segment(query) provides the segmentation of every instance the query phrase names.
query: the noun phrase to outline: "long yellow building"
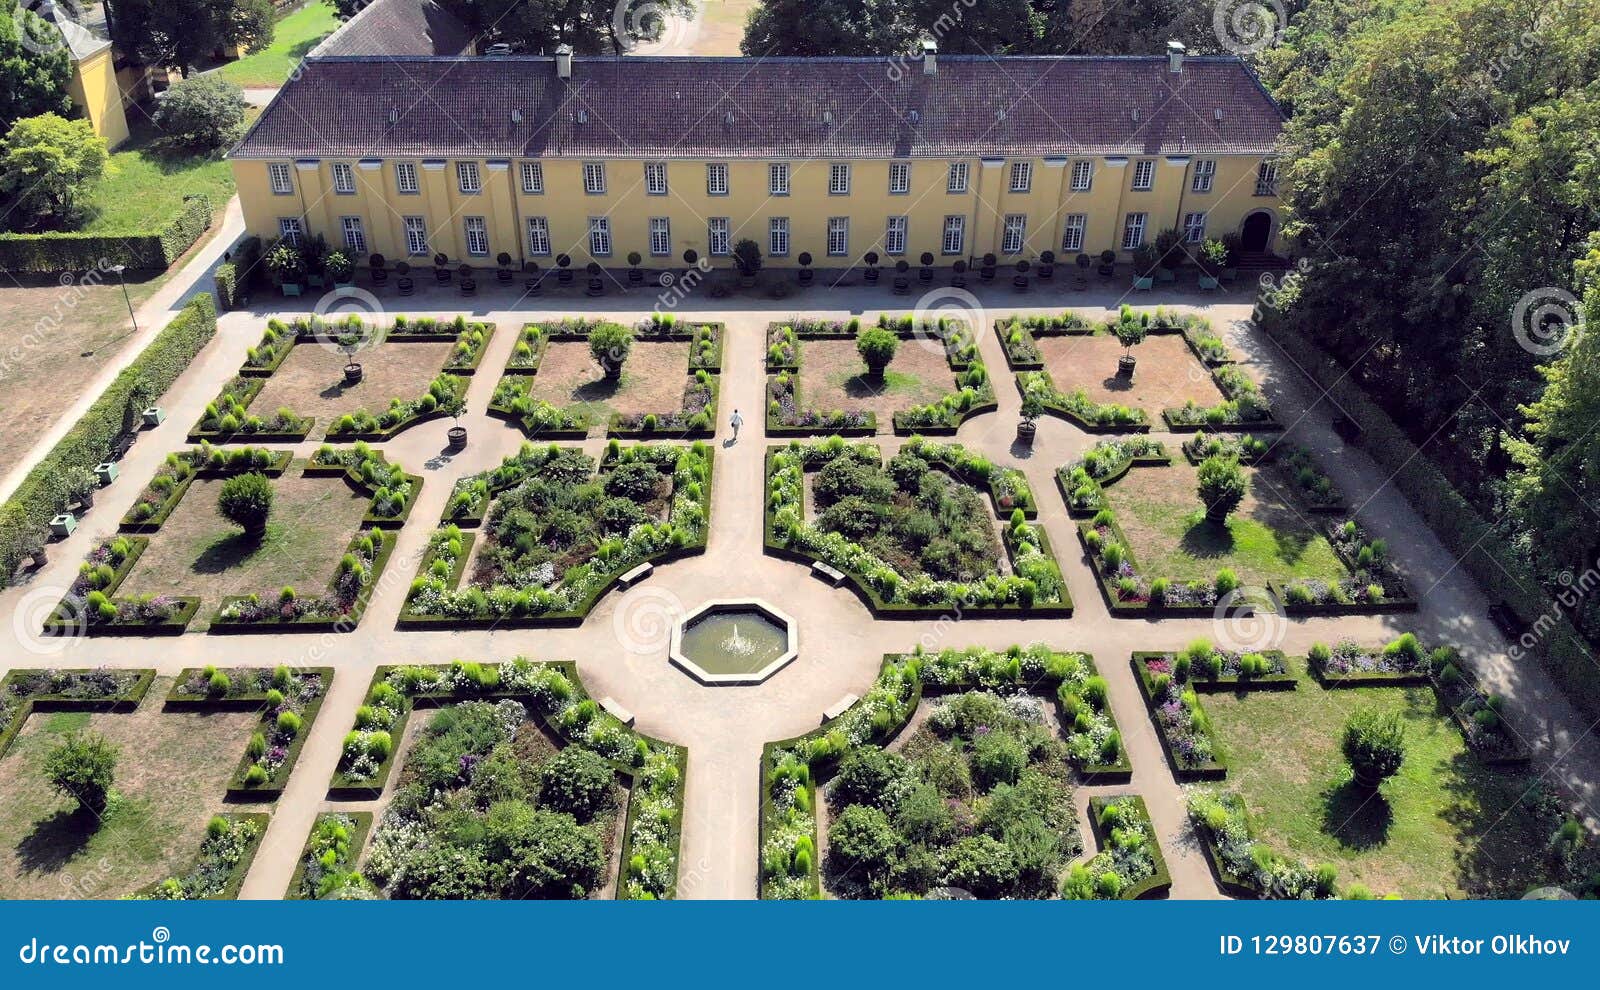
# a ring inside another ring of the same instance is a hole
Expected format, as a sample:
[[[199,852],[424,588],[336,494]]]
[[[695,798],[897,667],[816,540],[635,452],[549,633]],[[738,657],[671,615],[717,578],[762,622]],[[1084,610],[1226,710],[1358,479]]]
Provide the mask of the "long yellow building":
[[[649,264],[677,264],[687,250],[718,260],[746,237],[758,244],[768,267],[793,266],[804,251],[822,268],[856,266],[868,252],[917,264],[924,251],[944,265],[993,253],[1004,264],[1052,250],[1061,260],[1110,249],[1123,257],[1171,227],[1193,242],[1237,232],[1246,254],[1279,248],[1279,207],[1274,152],[1284,117],[1248,68],[1234,58],[1187,57],[1176,42],[1158,57],[941,57],[931,48],[920,58],[719,58],[325,55],[308,58],[231,154],[248,229],[266,240],[323,235],[331,245],[412,263],[445,253],[452,263],[491,265],[502,251],[517,262],[623,265],[634,251]]]

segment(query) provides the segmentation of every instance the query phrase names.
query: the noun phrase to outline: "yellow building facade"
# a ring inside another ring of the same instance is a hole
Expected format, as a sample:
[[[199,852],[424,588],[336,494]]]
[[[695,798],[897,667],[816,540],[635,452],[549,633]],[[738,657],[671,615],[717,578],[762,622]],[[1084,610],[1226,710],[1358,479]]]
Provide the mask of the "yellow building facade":
[[[524,140],[520,131],[539,110],[516,106],[492,127],[461,120],[457,134],[439,120],[401,138],[409,123],[392,109],[385,127],[337,147],[290,123],[280,135],[251,133],[234,153],[233,163],[248,229],[265,240],[321,235],[333,246],[415,263],[442,253],[454,264],[492,265],[503,251],[516,263],[549,266],[565,254],[573,265],[623,266],[634,252],[649,266],[681,265],[686,250],[717,261],[744,238],[756,242],[768,267],[794,267],[803,251],[820,268],[858,266],[870,251],[887,264],[931,254],[940,266],[993,254],[1003,265],[1052,251],[1060,262],[1110,249],[1123,258],[1168,228],[1184,232],[1191,243],[1237,233],[1246,252],[1276,252],[1280,244],[1273,144],[1281,117],[1253,122],[1250,146],[1162,135],[1159,140],[1139,133],[1137,108],[1129,112],[1127,154],[1100,137],[1077,150],[1066,126],[1058,153],[1018,153],[1018,145],[1051,142],[996,136],[993,153],[942,153],[934,145],[956,141],[981,147],[986,135],[918,136],[904,142],[906,153],[859,146],[899,141],[870,130],[840,139],[832,108],[815,111],[830,130],[811,147],[802,133],[787,139],[729,109],[709,127],[686,119],[684,147],[670,148],[671,134],[645,133],[634,143],[618,127],[653,128],[654,121],[623,120],[568,97]],[[484,127],[482,144],[525,154],[393,154],[399,146],[432,141],[440,152],[474,145],[473,126]],[[561,84],[555,93],[583,92],[573,79],[585,60],[572,69],[541,67]],[[909,129],[936,112],[923,100],[920,109],[902,110],[901,130]],[[645,74],[667,60],[635,60]],[[1277,114],[1263,94],[1254,112]],[[1214,121],[1244,111],[1218,106]],[[741,126],[753,129],[749,144],[737,140]],[[1249,75],[1237,62],[1223,71]]]

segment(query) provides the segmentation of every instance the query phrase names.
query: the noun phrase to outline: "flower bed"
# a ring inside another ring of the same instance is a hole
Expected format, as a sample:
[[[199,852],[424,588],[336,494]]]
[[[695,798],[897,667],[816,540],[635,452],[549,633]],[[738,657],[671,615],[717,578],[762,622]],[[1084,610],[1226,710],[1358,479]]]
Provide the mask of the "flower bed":
[[[1162,441],[1141,436],[1123,439],[1101,440],[1080,460],[1057,470],[1057,483],[1071,515],[1078,517],[1093,515],[1106,507],[1102,488],[1119,480],[1132,468],[1138,466],[1165,466],[1172,462]]]
[[[489,406],[489,414],[516,424],[529,436],[550,439],[581,439],[586,436],[590,423],[582,411],[557,406],[545,400],[533,398],[530,393],[532,384],[530,377],[533,368],[508,369],[507,376],[498,383]]]
[[[1325,533],[1332,546],[1353,573],[1335,584],[1313,579],[1298,579],[1286,583],[1276,591],[1287,614],[1319,615],[1357,612],[1374,614],[1415,611],[1419,604],[1410,597],[1402,578],[1389,559],[1386,541],[1372,538],[1353,518],[1329,521],[1325,526]]]
[[[1227,769],[1208,718],[1193,687],[1185,687],[1170,672],[1152,668],[1161,662],[1135,654],[1131,664],[1176,778],[1179,782],[1223,779]]]
[[[324,812],[317,816],[285,895],[284,899],[341,899],[352,894],[364,897],[368,888],[353,870],[373,823],[372,812],[352,812]]]
[[[1097,433],[1145,432],[1151,428],[1145,411],[1116,404],[1095,403],[1082,388],[1064,394],[1056,386],[1048,371],[1019,371],[1015,376],[1018,392],[1026,397],[1030,392],[1036,393],[1043,402],[1045,412],[1071,422],[1086,432]]]
[[[1188,812],[1220,888],[1234,897],[1295,900],[1335,898],[1339,896],[1336,888],[1337,872],[1331,865],[1314,869],[1271,850],[1253,838],[1242,799],[1237,794],[1197,792],[1189,796]],[[1372,894],[1360,885],[1352,885],[1343,895],[1349,899],[1370,899]]]
[[[839,500],[854,518],[856,508],[880,520],[901,517],[889,507],[907,491],[921,491],[931,471],[952,457],[968,455],[960,447],[931,445],[914,436],[889,465],[890,475],[905,475],[901,482],[884,483],[879,448],[870,444],[846,444],[842,438],[834,437],[819,443],[768,449],[765,547],[770,553],[801,562],[821,561],[843,572],[878,617],[914,617],[951,610],[984,616],[1013,615],[1065,616],[1071,613],[1070,596],[1042,528],[1026,521],[1026,512],[1015,508],[1001,538],[1012,564],[1013,574],[988,573],[974,580],[945,579],[926,569],[910,575],[859,541],[886,541],[893,534],[877,530],[853,539],[820,516],[818,521],[806,521],[805,474],[811,470],[826,472],[833,461],[855,461],[878,503],[857,492]],[[985,461],[968,459],[972,472]],[[961,494],[947,487],[948,499]],[[973,527],[983,520],[967,519]],[[936,527],[929,538],[940,538]]]
[[[169,709],[194,710],[260,710],[260,723],[248,742],[245,753],[228,784],[228,800],[274,800],[282,794],[319,711],[334,675],[333,668],[292,669],[282,664],[275,668],[187,668],[180,672],[165,702]]]
[[[186,439],[190,442],[211,441],[224,443],[236,440],[251,440],[261,442],[298,442],[305,439],[314,424],[314,418],[300,416],[283,406],[267,417],[251,414],[247,409],[265,386],[267,379],[257,376],[247,376],[241,373],[225,383],[217,398],[207,405],[201,417],[189,431]]]
[[[434,534],[428,556],[411,587],[400,621],[401,626],[480,626],[577,624],[621,575],[644,562],[673,559],[703,551],[708,533],[713,451],[700,440],[686,447],[646,445],[623,446],[612,441],[595,476],[590,458],[573,449],[527,446],[486,477],[462,479],[446,508],[446,517],[464,523],[479,520],[488,512],[480,557],[485,561],[484,583],[461,588],[449,583],[468,547],[446,556],[456,539]],[[638,492],[632,486],[649,478],[647,466],[661,476],[652,491]],[[561,529],[553,535],[544,521],[559,504]],[[542,526],[545,539],[520,540],[524,532]],[[649,516],[658,506],[665,510],[665,520]]]
[[[369,496],[370,504],[362,525],[386,528],[399,528],[404,524],[423,486],[422,477],[409,474],[397,465],[390,464],[381,452],[375,451],[361,441],[349,448],[337,448],[324,444],[314,453],[304,472],[307,476],[334,472],[345,478],[355,490]]]
[[[394,549],[395,535],[377,527],[356,533],[347,547],[324,594],[316,597],[301,596],[293,587],[286,586],[274,596],[264,598],[258,593],[225,597],[208,631],[216,634],[254,632],[269,626],[279,631],[349,633],[357,627]]]
[[[1093,796],[1089,803],[1090,823],[1101,851],[1085,862],[1071,866],[1062,884],[1062,897],[1071,900],[1130,900],[1164,895],[1170,889],[1172,881],[1144,800],[1136,795],[1119,795],[1112,797]]]
[[[1483,763],[1493,766],[1520,766],[1529,763],[1530,755],[1526,746],[1503,719],[1503,696],[1483,689],[1453,647],[1440,647],[1429,656],[1429,666],[1433,686],[1440,703],[1451,712],[1469,747]]]
[[[1289,671],[1285,655],[1276,649],[1242,653],[1218,648],[1205,639],[1196,639],[1182,650],[1162,652],[1134,652],[1135,664],[1144,663],[1150,674],[1167,674],[1181,688],[1191,688],[1197,692],[1245,692],[1255,690],[1294,690],[1297,678]]]
[[[422,396],[411,400],[392,398],[389,407],[376,415],[364,409],[338,417],[328,431],[327,438],[334,441],[352,441],[357,440],[384,441],[415,425],[445,416],[458,414],[464,408],[469,381],[459,375],[446,373],[436,377]]]
[[[1430,683],[1428,660],[1416,637],[1410,633],[1405,633],[1382,648],[1363,647],[1349,641],[1342,641],[1331,648],[1322,643],[1312,644],[1307,657],[1308,668],[1323,686],[1331,688],[1373,686],[1416,686]]]
[[[430,317],[410,318],[402,315],[396,317],[386,333],[379,331],[382,340],[389,342],[432,342],[452,338],[454,347],[442,370],[465,376],[473,375],[481,362],[496,329],[496,324],[480,321],[469,321],[461,314],[448,321],[441,321]]]
[[[1206,430],[1223,430],[1246,428],[1257,431],[1284,429],[1274,418],[1271,404],[1252,378],[1235,364],[1210,364],[1212,379],[1225,397],[1222,403],[1204,407],[1190,399],[1183,406],[1163,409],[1163,418],[1171,431]]]
[[[1213,614],[1220,601],[1238,588],[1238,580],[1231,570],[1222,568],[1210,582],[1198,580],[1178,581],[1163,577],[1150,578],[1141,573],[1126,537],[1110,508],[1101,508],[1090,521],[1078,523],[1078,532],[1099,582],[1103,596],[1113,614],[1138,613],[1156,613],[1197,616]]]
[[[154,669],[44,669],[14,670],[0,680],[0,758],[4,757],[29,715],[35,712],[81,711],[130,712],[138,707],[155,676]]]
[[[166,900],[211,900],[236,898],[266,830],[269,815],[262,813],[217,815],[210,820],[194,864],[186,874],[159,882],[134,895],[133,899]]]
[[[1204,430],[1200,430],[1184,441],[1181,448],[1187,460],[1192,464],[1198,465],[1208,457],[1218,456],[1235,458],[1242,465],[1251,466],[1266,463],[1274,459],[1281,448],[1288,446],[1282,441],[1266,441],[1249,434],[1208,433]]]
[[[456,663],[435,666],[379,667],[348,736],[330,790],[330,799],[370,798],[380,795],[395,765],[395,748],[413,711],[476,699],[510,701],[528,705],[561,739],[599,754],[631,781],[621,852],[623,875],[617,883],[619,899],[671,898],[676,892],[687,751],[628,729],[588,697],[571,663],[535,663],[521,657],[501,664]]]
[[[145,595],[134,598],[113,598],[149,545],[148,536],[116,536],[103,542],[88,554],[67,593],[43,625],[45,635],[181,635],[198,610],[201,599],[195,597]]]
[[[1005,353],[1008,365],[1014,371],[1040,370],[1045,366],[1036,341],[1038,337],[1068,335],[1087,335],[1096,332],[1097,326],[1084,316],[1069,310],[1057,315],[1040,315],[1003,317],[994,321],[994,329]]]

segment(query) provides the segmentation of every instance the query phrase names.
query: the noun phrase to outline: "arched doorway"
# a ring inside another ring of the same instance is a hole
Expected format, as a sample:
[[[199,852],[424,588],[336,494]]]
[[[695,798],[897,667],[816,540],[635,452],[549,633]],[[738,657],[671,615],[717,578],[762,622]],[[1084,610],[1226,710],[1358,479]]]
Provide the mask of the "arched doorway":
[[[1240,249],[1245,252],[1267,252],[1271,240],[1273,221],[1270,212],[1259,210],[1247,216],[1242,223],[1240,230]]]

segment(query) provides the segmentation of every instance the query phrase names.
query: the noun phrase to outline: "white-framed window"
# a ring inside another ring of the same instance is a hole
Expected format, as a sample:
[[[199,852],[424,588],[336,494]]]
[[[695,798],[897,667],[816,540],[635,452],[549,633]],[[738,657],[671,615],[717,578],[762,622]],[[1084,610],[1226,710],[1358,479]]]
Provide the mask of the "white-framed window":
[[[729,191],[729,172],[727,163],[714,162],[707,163],[706,170],[707,191],[708,195],[727,195]]]
[[[969,163],[965,161],[951,161],[948,168],[947,185],[947,193],[967,193],[969,182]]]
[[[788,217],[774,217],[769,219],[769,254],[776,257],[784,257],[789,253],[790,235],[790,223]]]
[[[1206,212],[1191,212],[1185,214],[1184,223],[1184,238],[1186,243],[1197,244],[1202,243],[1205,239],[1207,216]]]
[[[829,194],[834,195],[847,195],[850,190],[850,163],[835,162],[830,164],[829,183]]]
[[[827,225],[827,254],[831,256],[843,256],[848,253],[849,231],[849,217],[829,217]]]
[[[727,256],[731,254],[731,228],[730,219],[726,217],[710,217],[708,221],[708,252],[714,256]]]
[[[303,242],[303,230],[300,218],[286,217],[278,220],[280,237],[283,241],[298,248]]]
[[[649,251],[652,256],[663,257],[669,256],[671,252],[670,219],[663,217],[655,217],[649,219]]]
[[[482,191],[481,176],[476,162],[468,161],[457,161],[456,166],[459,188],[462,194],[476,194]]]
[[[480,256],[486,256],[489,252],[489,243],[485,218],[481,217],[470,216],[464,218],[464,226],[466,250],[469,255]]]
[[[591,256],[600,257],[606,257],[611,254],[612,246],[611,231],[609,217],[589,217],[589,248]]]
[[[911,164],[907,162],[891,162],[889,168],[889,194],[908,194],[910,190],[910,172]]]
[[[394,167],[397,192],[404,194],[418,194],[420,190],[417,171],[415,163],[409,162],[397,162]]]
[[[1259,162],[1254,195],[1259,196],[1275,196],[1277,192],[1277,163],[1269,161]]]
[[[646,162],[644,166],[645,187],[647,195],[666,195],[668,191],[667,167],[665,162]]]
[[[887,220],[884,241],[884,252],[888,255],[902,255],[906,252],[908,221],[907,216],[889,216]]]
[[[354,171],[348,163],[340,162],[335,162],[330,165],[333,189],[336,194],[354,194],[356,190]]]
[[[1087,214],[1068,214],[1064,218],[1062,245],[1062,251],[1076,253],[1083,251],[1085,235]]]
[[[1019,254],[1024,249],[1027,218],[1026,214],[1009,214],[1004,217],[1001,252],[1005,254]]]
[[[537,256],[547,256],[552,253],[552,249],[548,219],[542,216],[531,216],[526,218],[526,224],[529,254]]]
[[[1009,190],[1014,193],[1027,193],[1031,187],[1032,163],[1027,161],[1019,161],[1011,163]]]
[[[1132,183],[1132,189],[1136,191],[1148,191],[1152,189],[1155,169],[1155,161],[1151,159],[1142,159],[1135,162]]]
[[[950,215],[945,218],[944,222],[941,251],[945,255],[959,255],[964,253],[964,227],[965,217],[961,215]]]
[[[769,194],[775,196],[787,196],[790,192],[790,167],[788,162],[771,162],[769,166]]]
[[[407,251],[410,256],[426,256],[430,254],[426,223],[426,218],[419,216],[408,216],[404,218],[404,223]]]
[[[363,255],[367,253],[367,245],[362,218],[355,216],[343,216],[341,220],[341,224],[344,246],[350,251],[358,255]]]
[[[584,189],[586,194],[596,195],[604,194],[606,190],[605,171],[604,162],[583,162],[583,168]]]
[[[526,194],[544,194],[544,176],[541,161],[525,161],[520,164],[522,191]]]
[[[269,163],[268,166],[271,189],[274,194],[283,195],[290,195],[294,192],[291,166],[284,163]]]
[[[1194,167],[1192,183],[1192,191],[1196,193],[1207,193],[1212,192],[1217,164],[1215,159],[1197,159],[1194,163]]]
[[[1129,212],[1126,217],[1122,245],[1123,250],[1135,250],[1143,245],[1148,217],[1148,213],[1140,212]]]
[[[1070,186],[1071,191],[1082,192],[1091,190],[1094,170],[1094,164],[1092,160],[1078,160],[1073,163]]]

